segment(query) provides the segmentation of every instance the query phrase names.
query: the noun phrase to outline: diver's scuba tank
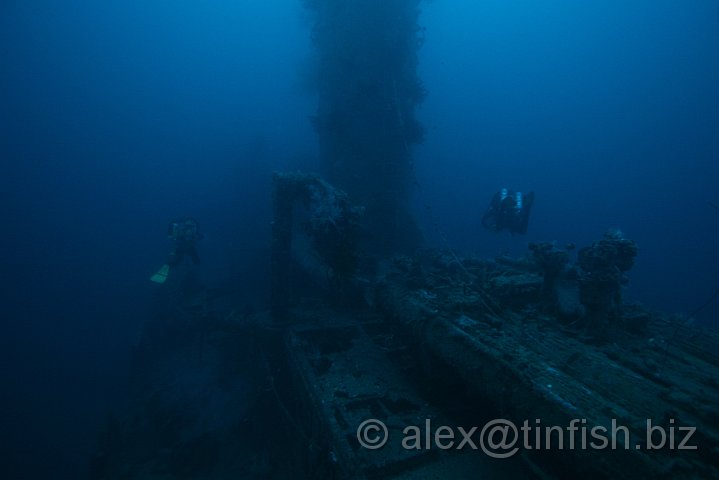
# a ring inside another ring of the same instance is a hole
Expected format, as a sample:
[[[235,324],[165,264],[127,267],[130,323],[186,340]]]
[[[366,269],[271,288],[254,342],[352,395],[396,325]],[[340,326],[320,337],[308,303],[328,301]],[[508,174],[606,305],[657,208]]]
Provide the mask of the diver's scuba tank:
[[[508,196],[508,189],[506,188],[502,188],[500,191],[500,202],[503,202]]]
[[[523,207],[523,197],[521,192],[517,192],[515,196],[515,207],[517,211],[521,211]]]
[[[175,221],[176,222],[172,222],[168,230],[168,237],[175,240],[179,238],[181,230],[180,225],[179,223]]]

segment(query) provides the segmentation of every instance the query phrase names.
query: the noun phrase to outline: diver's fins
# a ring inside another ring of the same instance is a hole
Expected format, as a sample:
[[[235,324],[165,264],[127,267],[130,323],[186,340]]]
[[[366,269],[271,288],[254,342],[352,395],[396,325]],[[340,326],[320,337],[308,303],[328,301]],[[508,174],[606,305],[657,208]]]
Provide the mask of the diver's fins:
[[[164,264],[150,279],[152,281],[159,284],[164,284],[167,279],[169,273],[170,267],[168,264]]]

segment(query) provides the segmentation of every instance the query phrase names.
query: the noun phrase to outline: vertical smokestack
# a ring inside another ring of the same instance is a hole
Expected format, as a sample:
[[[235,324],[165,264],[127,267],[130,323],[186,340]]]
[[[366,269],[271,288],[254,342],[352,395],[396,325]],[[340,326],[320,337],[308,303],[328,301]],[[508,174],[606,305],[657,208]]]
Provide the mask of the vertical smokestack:
[[[314,123],[319,136],[322,173],[333,183],[350,194],[354,201],[365,206],[369,238],[365,246],[371,252],[379,254],[411,250],[419,246],[420,234],[410,210],[411,187],[413,182],[412,161],[412,146],[422,140],[422,129],[415,117],[415,108],[422,100],[424,91],[417,75],[417,51],[421,42],[421,31],[418,25],[419,0],[304,0],[305,7],[313,12],[315,19],[312,36],[319,58],[317,77],[319,100]]]

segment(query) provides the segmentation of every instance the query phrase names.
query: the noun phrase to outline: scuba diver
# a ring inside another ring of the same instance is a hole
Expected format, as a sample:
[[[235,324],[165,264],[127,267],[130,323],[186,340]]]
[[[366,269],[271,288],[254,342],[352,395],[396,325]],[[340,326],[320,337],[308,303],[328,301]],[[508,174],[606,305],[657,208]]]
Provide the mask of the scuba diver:
[[[497,232],[507,229],[511,234],[526,234],[530,213],[534,200],[534,191],[525,195],[520,192],[512,192],[503,187],[499,192],[495,193],[490,204],[482,218],[482,225],[488,229]]]
[[[168,236],[174,243],[174,247],[166,262],[151,279],[153,282],[161,284],[166,281],[171,267],[175,267],[181,263],[185,256],[189,256],[191,258],[193,265],[198,265],[200,261],[196,246],[196,242],[202,238],[197,221],[191,217],[186,217],[172,220],[168,226]]]

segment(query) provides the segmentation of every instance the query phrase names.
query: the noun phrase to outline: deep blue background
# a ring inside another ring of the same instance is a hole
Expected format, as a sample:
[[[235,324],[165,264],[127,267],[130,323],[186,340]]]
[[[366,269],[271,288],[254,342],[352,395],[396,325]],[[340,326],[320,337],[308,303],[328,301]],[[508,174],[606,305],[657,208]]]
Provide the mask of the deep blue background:
[[[125,402],[129,352],[146,317],[153,287],[147,279],[167,255],[165,225],[175,215],[195,214],[207,235],[201,246],[204,278],[211,284],[229,280],[246,285],[247,302],[262,302],[269,221],[269,173],[276,169],[316,168],[316,140],[308,119],[314,110],[310,25],[297,0],[175,1],[6,0],[0,3],[0,195],[3,231],[0,241],[2,339],[0,345],[0,409],[2,416],[0,474],[4,478],[78,478],[105,412]],[[627,294],[656,308],[689,312],[719,287],[718,216],[705,202],[719,203],[719,14],[716,0],[669,0],[505,1],[439,0],[425,4],[426,43],[420,53],[420,70],[429,94],[419,114],[427,129],[426,142],[416,150],[417,208],[429,242],[489,255],[524,252],[527,241],[550,240],[588,245],[610,227],[619,227],[642,248]],[[503,186],[538,194],[528,236],[491,235],[479,228],[479,218],[494,191]],[[715,322],[719,307],[715,304],[701,315],[702,322]]]
[[[705,202],[719,203],[719,1],[632,0],[494,1],[434,1],[424,6],[427,41],[422,52],[421,74],[430,93],[420,113],[428,131],[425,143],[418,151],[419,204],[434,207],[426,225],[431,236],[436,222],[448,244],[492,255],[506,251],[522,253],[528,241],[556,240],[584,246],[601,237],[608,228],[619,228],[641,248],[627,296],[661,309],[689,313],[719,287],[719,214]],[[536,203],[527,237],[494,236],[482,231],[477,222],[493,192],[501,187],[536,192]],[[719,312],[719,302],[700,316],[704,322],[714,322]]]

